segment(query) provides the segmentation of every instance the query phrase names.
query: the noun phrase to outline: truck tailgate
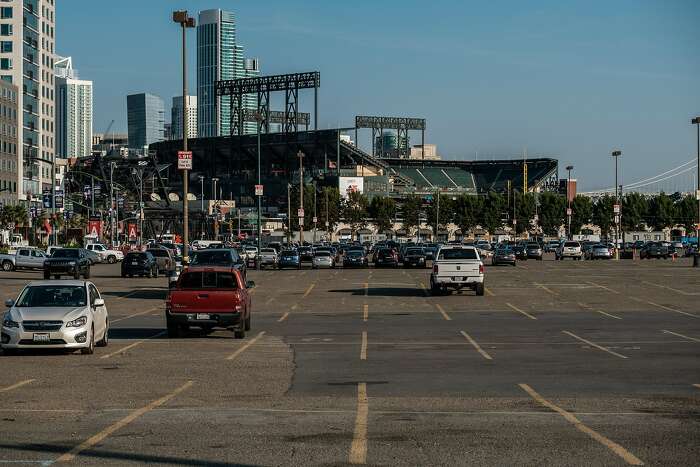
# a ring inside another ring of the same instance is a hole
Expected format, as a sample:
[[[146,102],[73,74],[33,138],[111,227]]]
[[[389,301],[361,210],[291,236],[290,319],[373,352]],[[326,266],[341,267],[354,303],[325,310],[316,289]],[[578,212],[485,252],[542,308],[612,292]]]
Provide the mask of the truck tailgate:
[[[236,290],[173,290],[170,295],[171,309],[171,313],[232,313],[236,311],[235,307],[240,304],[240,298]]]
[[[450,277],[455,276],[479,276],[480,263],[478,260],[466,262],[463,260],[441,260],[434,265],[438,268],[437,275],[439,277],[446,276]]]

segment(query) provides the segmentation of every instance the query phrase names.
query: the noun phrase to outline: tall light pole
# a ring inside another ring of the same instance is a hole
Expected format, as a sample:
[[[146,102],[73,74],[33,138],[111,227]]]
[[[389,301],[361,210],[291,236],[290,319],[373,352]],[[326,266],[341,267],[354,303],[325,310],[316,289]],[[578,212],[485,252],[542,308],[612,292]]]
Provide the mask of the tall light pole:
[[[574,165],[570,165],[565,168],[568,172],[567,185],[566,193],[567,197],[567,215],[568,221],[567,238],[570,239],[572,238],[571,229],[572,208],[571,203],[571,172],[574,168]]]
[[[262,116],[260,112],[256,112],[257,128],[257,184],[262,187],[261,178],[261,142]],[[261,248],[261,240],[262,230],[261,221],[262,199],[262,193],[256,193],[257,201],[257,242],[258,254],[260,254]],[[260,261],[256,261],[256,269],[260,270],[261,266]]]
[[[611,154],[615,162],[615,205],[614,210],[615,232],[615,259],[619,261],[619,238],[620,214],[620,192],[618,182],[618,160],[622,153],[620,150],[614,150]]]
[[[220,179],[217,177],[212,177],[213,187],[213,191],[212,198],[214,202],[212,213],[213,217],[214,240],[218,240],[218,214],[216,208],[218,204],[217,191],[217,183]]]
[[[187,97],[188,93],[187,84],[186,36],[186,29],[195,27],[195,19],[189,16],[186,10],[173,11],[172,17],[173,21],[180,24],[182,32],[182,125],[183,151],[188,151],[188,114]],[[183,178],[183,261],[186,265],[189,261],[188,251],[189,249],[189,216],[188,209],[189,171],[184,168],[182,172]]]
[[[300,203],[300,213],[304,214],[303,213],[304,204],[303,201],[304,186],[303,183],[303,162],[304,154],[301,150],[296,154],[299,159],[299,169]],[[303,222],[304,217],[300,215],[299,219],[300,229],[300,245],[303,245],[304,240],[303,236],[304,228]]]
[[[696,179],[697,183],[696,192],[696,199],[698,202],[698,217],[696,227],[696,241],[700,246],[700,116],[691,119],[692,124],[696,125],[697,131],[697,175]]]
[[[217,196],[217,183],[219,180],[219,178],[218,177],[214,177],[212,178],[213,186],[212,199],[213,199],[216,204]]]
[[[204,181],[205,177],[199,174],[198,178],[200,182],[200,214],[202,221],[200,224],[201,234],[200,232],[201,238],[204,238],[205,223],[204,220],[205,219],[204,214]]]

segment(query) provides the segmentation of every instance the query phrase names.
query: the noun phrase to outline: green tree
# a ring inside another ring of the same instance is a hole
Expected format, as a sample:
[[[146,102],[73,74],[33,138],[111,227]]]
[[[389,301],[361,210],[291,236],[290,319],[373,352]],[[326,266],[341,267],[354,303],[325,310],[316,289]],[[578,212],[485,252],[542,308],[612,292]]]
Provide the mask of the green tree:
[[[580,234],[583,225],[590,223],[593,215],[593,204],[590,198],[582,195],[577,195],[572,202],[572,211],[571,230],[572,234]]]
[[[660,193],[660,194],[650,199],[649,203],[648,218],[649,224],[656,230],[661,230],[667,227],[671,227],[674,223],[675,211],[675,207],[672,199],[664,193]]]
[[[593,207],[592,222],[600,228],[602,236],[609,236],[614,226],[614,210],[615,198],[610,195],[605,195],[597,200]]]
[[[355,238],[355,232],[366,225],[368,204],[366,196],[359,192],[350,192],[347,198],[343,199],[342,206],[342,214],[344,219],[351,227],[351,238]]]
[[[544,233],[551,236],[558,235],[560,227],[564,224],[566,216],[566,198],[559,194],[548,192],[544,192],[539,195],[539,200],[540,204],[539,211],[539,223]]]
[[[687,232],[694,232],[696,227],[698,212],[698,203],[694,196],[689,195],[684,197],[678,202],[676,204],[676,216],[675,223],[684,226]]]
[[[535,213],[535,205],[536,201],[534,193],[528,193],[524,194],[514,191],[513,196],[513,201],[515,205],[516,233],[522,233],[528,230]]]
[[[454,221],[454,209],[455,201],[453,201],[451,196],[440,194],[439,197],[439,223],[443,226]],[[438,198],[435,194],[432,201],[428,206],[426,210],[427,223],[434,226],[437,219],[438,203]]]
[[[648,203],[646,198],[639,193],[633,192],[625,195],[622,200],[622,226],[625,231],[635,231],[643,229],[644,220],[648,210]]]
[[[476,227],[482,217],[483,201],[482,197],[474,195],[462,194],[457,199],[454,204],[454,222],[462,231],[463,235],[467,236],[467,232]]]
[[[326,223],[330,226],[327,228],[331,231],[335,230],[340,218],[340,194],[337,187],[324,187],[318,195],[318,215],[320,226],[325,229]]]
[[[379,232],[391,229],[396,212],[396,203],[392,198],[381,196],[376,196],[372,198],[369,207],[369,213],[371,217],[375,219]]]
[[[483,202],[482,217],[481,215],[480,224],[492,234],[498,229],[503,227],[502,217],[507,207],[507,201],[503,195],[492,191],[488,193]]]
[[[409,236],[413,231],[413,229],[418,228],[420,220],[420,216],[422,208],[422,199],[415,195],[410,195],[404,199],[402,207],[402,214],[403,226]]]

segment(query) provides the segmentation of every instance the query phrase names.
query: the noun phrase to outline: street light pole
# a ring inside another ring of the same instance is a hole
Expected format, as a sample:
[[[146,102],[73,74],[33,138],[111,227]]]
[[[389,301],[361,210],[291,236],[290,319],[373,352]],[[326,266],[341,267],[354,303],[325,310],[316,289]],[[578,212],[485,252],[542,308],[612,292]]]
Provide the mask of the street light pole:
[[[188,16],[187,10],[173,11],[173,21],[180,24],[182,31],[182,125],[183,151],[188,151],[188,125],[187,86],[187,71],[186,48],[186,29],[195,27],[195,19]],[[188,207],[189,171],[184,168],[182,172],[183,178],[183,262],[186,265],[189,261],[188,251],[189,249],[189,218]]]
[[[303,212],[304,205],[303,200],[304,187],[303,182],[303,162],[304,154],[301,150],[296,154],[299,159],[299,169],[300,203],[300,212]],[[304,232],[303,217],[299,217],[300,231],[300,245],[303,245],[304,240],[303,235]]]
[[[622,153],[620,150],[615,150],[612,152],[612,156],[615,162],[615,206],[614,211],[618,211],[618,212],[614,212],[615,230],[615,260],[619,260],[619,237],[620,215],[619,211],[620,201],[618,179],[618,160]]]
[[[261,179],[261,134],[262,116],[258,111],[256,118],[258,124],[257,129],[257,184],[262,186]],[[261,221],[262,199],[262,195],[257,193],[257,242],[258,254],[260,254],[261,248],[261,240],[262,230]],[[256,269],[260,270],[261,266],[260,261],[256,261]]]
[[[696,199],[698,202],[698,217],[696,227],[696,241],[700,246],[700,116],[693,118],[691,123],[696,125],[697,131],[697,175],[696,180],[697,184],[696,191]]]
[[[565,168],[568,172],[567,187],[566,191],[567,197],[567,216],[568,220],[567,239],[572,239],[571,228],[572,209],[571,206],[571,195],[570,191],[571,187],[571,172],[574,168],[574,165],[570,165]]]

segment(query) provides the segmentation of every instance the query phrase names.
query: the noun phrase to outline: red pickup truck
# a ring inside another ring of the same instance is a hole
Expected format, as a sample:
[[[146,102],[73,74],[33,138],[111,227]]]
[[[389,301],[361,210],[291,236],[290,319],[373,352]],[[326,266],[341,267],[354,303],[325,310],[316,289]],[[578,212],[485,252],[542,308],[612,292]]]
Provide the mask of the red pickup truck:
[[[190,267],[182,272],[174,288],[171,289],[166,300],[166,314],[168,337],[179,337],[192,326],[201,328],[205,332],[210,332],[215,328],[233,329],[235,338],[242,339],[251,327],[251,316],[252,304],[249,291],[254,285],[253,281],[246,282],[238,269],[227,267]]]

